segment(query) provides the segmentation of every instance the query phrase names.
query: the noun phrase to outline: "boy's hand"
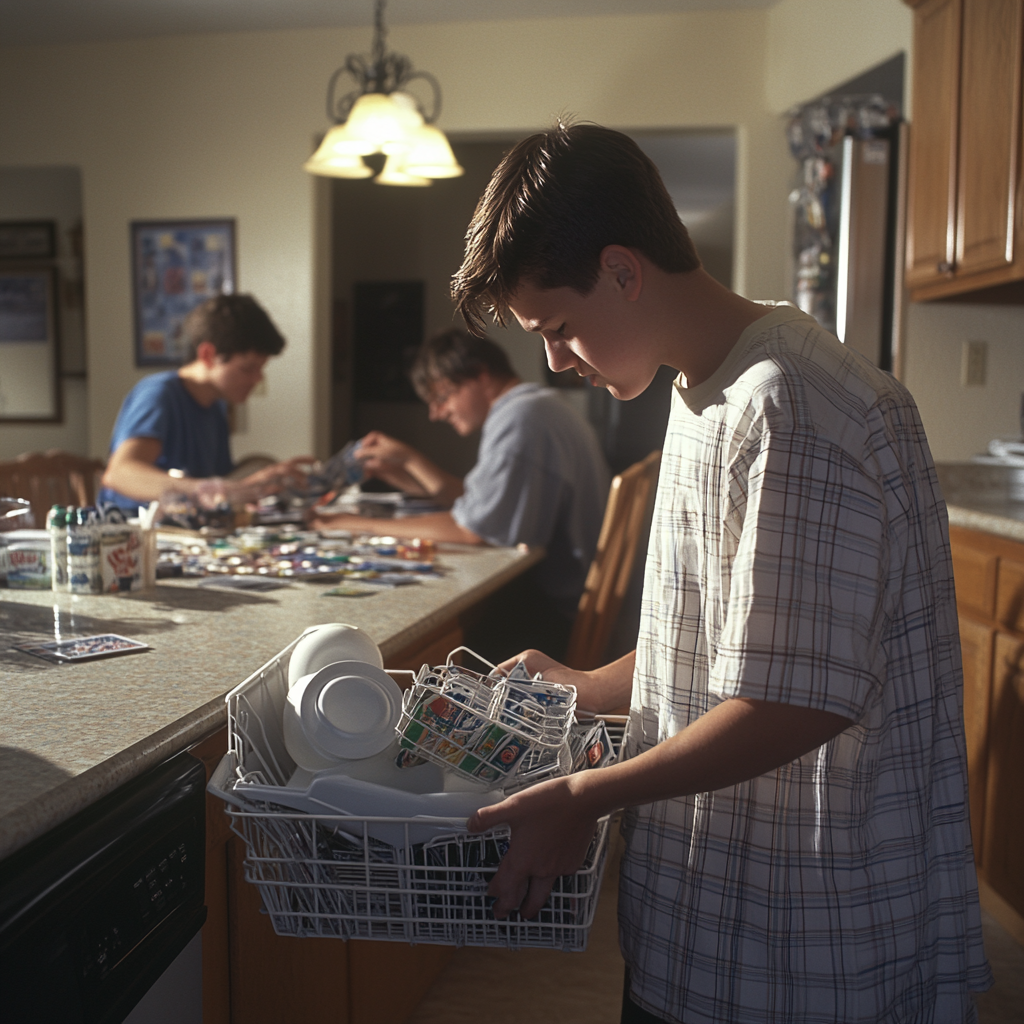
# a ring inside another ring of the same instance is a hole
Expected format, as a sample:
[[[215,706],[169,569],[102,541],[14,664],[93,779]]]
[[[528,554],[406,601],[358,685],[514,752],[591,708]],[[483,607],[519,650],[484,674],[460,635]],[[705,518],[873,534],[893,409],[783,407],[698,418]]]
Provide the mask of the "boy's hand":
[[[573,670],[536,649],[529,649],[497,665],[498,670],[506,676],[518,662],[522,661],[530,675],[540,672],[544,681],[573,686],[577,689],[577,708],[582,711],[598,714],[609,713],[629,702],[633,663],[631,655],[617,663],[592,671]]]
[[[512,835],[510,846],[487,890],[496,901],[492,908],[495,918],[503,918],[517,908],[524,919],[533,919],[542,908],[557,877],[577,872],[583,862],[597,826],[597,817],[584,806],[576,793],[575,778],[571,776],[540,783],[497,804],[482,808],[469,817],[468,829],[471,833],[486,831],[504,823],[510,826]]]

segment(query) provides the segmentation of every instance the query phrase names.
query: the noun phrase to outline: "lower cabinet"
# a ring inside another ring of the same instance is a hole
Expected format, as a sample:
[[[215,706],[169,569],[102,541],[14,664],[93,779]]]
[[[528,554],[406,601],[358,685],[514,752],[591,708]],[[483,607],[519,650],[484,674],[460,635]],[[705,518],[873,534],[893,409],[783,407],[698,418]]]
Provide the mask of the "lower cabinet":
[[[221,800],[207,796],[206,897],[208,916],[202,934],[203,958],[203,1024],[281,1024],[285,1022],[315,1022],[319,1024],[404,1024],[453,954],[455,947],[315,938],[278,937],[262,907],[259,891],[244,879],[245,844],[230,831]],[[420,645],[389,660],[388,667],[418,669],[422,663],[438,664],[462,642],[462,630],[455,621],[439,628]],[[228,748],[226,727],[192,747],[192,753],[204,761],[208,778]]]
[[[961,528],[950,528],[964,673],[964,717],[968,759],[971,829],[983,903],[1018,940],[1024,943],[1024,544]]]
[[[1024,640],[1000,633],[996,637],[988,738],[989,748],[982,864],[986,883],[1020,914],[1024,916]]]

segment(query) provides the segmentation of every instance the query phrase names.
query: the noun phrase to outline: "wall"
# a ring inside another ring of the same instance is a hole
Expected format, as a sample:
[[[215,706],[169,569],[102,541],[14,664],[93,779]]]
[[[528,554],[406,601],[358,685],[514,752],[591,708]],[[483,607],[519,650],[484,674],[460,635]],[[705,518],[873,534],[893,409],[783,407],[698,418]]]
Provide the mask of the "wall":
[[[57,255],[52,264],[59,270],[57,326],[61,343],[61,367],[66,373],[60,378],[62,421],[57,423],[23,424],[0,423],[0,460],[10,459],[24,452],[58,448],[78,454],[87,453],[87,386],[84,374],[84,329],[80,282],[82,262],[75,255],[72,234],[82,226],[82,203],[80,174],[75,167],[49,167],[45,168],[0,168],[0,220],[46,220],[55,222]]]
[[[103,455],[121,398],[142,375],[132,362],[128,222],[168,217],[232,216],[238,219],[240,288],[258,295],[290,342],[283,356],[270,365],[266,396],[251,398],[235,454],[261,449],[282,455],[312,449],[324,454],[330,441],[325,412],[329,383],[322,371],[327,347],[324,280],[313,253],[324,249],[315,223],[323,202],[316,183],[300,169],[316,131],[324,128],[323,95],[328,78],[347,53],[368,50],[370,34],[366,29],[243,33],[0,50],[0,166],[76,165],[82,168],[90,350],[88,446]],[[446,101],[440,126],[452,133],[523,132],[544,126],[561,110],[627,129],[736,126],[739,142],[736,286],[758,296],[778,293],[780,277],[773,246],[786,214],[777,201],[787,168],[783,142],[763,103],[765,11],[734,11],[624,17],[392,26],[388,44],[440,78]]]

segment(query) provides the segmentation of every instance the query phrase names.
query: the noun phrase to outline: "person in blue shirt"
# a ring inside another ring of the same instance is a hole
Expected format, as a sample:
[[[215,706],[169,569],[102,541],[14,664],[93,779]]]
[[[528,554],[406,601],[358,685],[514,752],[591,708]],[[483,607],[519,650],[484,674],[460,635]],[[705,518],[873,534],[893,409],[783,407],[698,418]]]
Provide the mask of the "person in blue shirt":
[[[182,325],[192,357],[182,368],[152,375],[139,382],[125,398],[115,424],[100,499],[132,512],[170,490],[202,501],[229,499],[233,490],[268,493],[291,481],[303,482],[300,464],[313,460],[301,456],[265,468],[239,482],[223,480],[234,468],[229,445],[227,403],[242,404],[261,380],[266,361],[281,352],[286,341],[263,309],[250,295],[221,295],[204,302],[189,313]]]

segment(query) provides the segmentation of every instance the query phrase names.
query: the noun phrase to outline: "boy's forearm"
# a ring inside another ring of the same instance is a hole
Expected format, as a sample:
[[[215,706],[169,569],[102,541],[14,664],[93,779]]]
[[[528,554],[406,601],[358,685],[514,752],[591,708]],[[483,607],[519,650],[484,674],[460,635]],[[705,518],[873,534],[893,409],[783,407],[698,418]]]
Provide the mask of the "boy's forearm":
[[[480,544],[484,541],[475,533],[459,525],[448,511],[400,518],[377,518],[346,514],[316,517],[312,525],[322,528],[343,529],[357,533],[385,535],[403,539],[429,539],[442,542]]]
[[[442,469],[419,451],[413,450],[412,454],[403,467],[408,474],[420,484],[426,494],[437,500],[439,504],[449,507],[463,492],[463,483],[462,479]]]
[[[174,477],[153,465],[134,459],[113,460],[104,473],[102,481],[105,486],[140,502],[147,502],[159,499],[166,491],[174,491],[180,494],[192,495],[201,481],[187,477]]]
[[[729,699],[707,712],[682,731],[633,758],[601,770],[579,773],[570,779],[576,798],[598,817],[624,807],[722,789],[766,773],[792,761],[817,748],[853,724],[851,720],[835,713],[790,705],[743,699]]]

